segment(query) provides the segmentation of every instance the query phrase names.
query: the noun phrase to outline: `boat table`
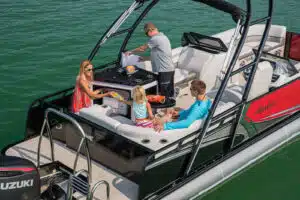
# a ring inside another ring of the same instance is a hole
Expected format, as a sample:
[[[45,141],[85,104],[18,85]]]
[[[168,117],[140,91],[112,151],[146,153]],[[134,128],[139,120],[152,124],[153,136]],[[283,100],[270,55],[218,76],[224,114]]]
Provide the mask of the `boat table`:
[[[154,109],[158,109],[167,108],[174,107],[176,103],[176,100],[172,98],[166,98],[165,102],[163,103],[150,103],[152,108]]]

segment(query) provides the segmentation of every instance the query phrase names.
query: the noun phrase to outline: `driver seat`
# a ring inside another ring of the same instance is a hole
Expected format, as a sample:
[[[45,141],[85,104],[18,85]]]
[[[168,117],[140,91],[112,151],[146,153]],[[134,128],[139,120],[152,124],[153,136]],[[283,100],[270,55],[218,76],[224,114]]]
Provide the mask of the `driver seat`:
[[[256,73],[254,77],[252,85],[249,93],[248,100],[249,101],[255,98],[268,92],[269,92],[269,88],[272,80],[273,69],[270,63],[271,62],[265,61],[259,63],[257,68]]]

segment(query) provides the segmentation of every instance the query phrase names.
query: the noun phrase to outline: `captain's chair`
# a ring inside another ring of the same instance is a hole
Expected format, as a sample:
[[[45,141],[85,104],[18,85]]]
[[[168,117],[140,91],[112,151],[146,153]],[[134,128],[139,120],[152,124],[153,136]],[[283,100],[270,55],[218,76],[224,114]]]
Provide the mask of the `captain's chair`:
[[[256,71],[250,91],[248,98],[248,100],[251,100],[255,98],[268,92],[269,92],[269,88],[272,80],[273,69],[269,61],[263,61],[258,64],[258,67]]]

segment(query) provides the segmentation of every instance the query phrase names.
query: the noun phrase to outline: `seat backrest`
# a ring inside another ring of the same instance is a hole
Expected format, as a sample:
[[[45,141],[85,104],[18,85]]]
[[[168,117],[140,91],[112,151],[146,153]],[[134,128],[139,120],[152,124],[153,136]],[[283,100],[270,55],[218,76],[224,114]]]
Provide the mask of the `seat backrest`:
[[[207,62],[212,58],[212,54],[211,54],[207,52],[203,51],[187,46],[181,49],[181,51],[180,55],[178,59],[178,63],[177,67],[181,69],[184,69],[191,72],[201,72],[203,67],[204,67],[206,62]]]
[[[179,57],[177,66],[179,69],[183,69],[188,71],[191,72],[196,72],[197,74],[197,78],[204,81],[206,84],[207,90],[210,90],[215,84],[217,75],[219,74],[222,67],[222,64],[224,61],[226,53],[213,54],[200,50],[190,47],[187,46],[182,48],[182,51]]]
[[[270,63],[271,62],[265,61],[259,63],[254,78],[250,91],[248,98],[248,100],[251,100],[259,96],[268,92],[271,83],[273,71],[273,69]]]
[[[105,107],[95,104],[93,106],[86,108],[81,109],[78,115],[92,122],[112,131],[116,131],[117,126],[121,124],[119,121],[110,117],[110,114],[112,114],[112,110],[110,106]]]

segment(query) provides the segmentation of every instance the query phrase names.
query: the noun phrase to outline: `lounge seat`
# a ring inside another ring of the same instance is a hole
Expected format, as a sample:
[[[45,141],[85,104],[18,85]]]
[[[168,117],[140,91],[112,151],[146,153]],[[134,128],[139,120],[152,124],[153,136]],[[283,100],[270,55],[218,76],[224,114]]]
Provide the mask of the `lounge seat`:
[[[159,133],[155,132],[153,128],[148,128],[136,127],[132,121],[122,116],[118,115],[114,115],[111,111],[109,107],[105,107],[98,105],[94,105],[90,107],[82,109],[79,113],[80,116],[97,124],[112,131],[121,135],[152,150],[157,150],[179,139],[196,131],[202,126],[203,120],[197,120],[187,128],[183,129],[167,130]],[[235,105],[235,103],[231,102],[222,102],[218,107],[216,111],[215,115]]]
[[[152,128],[146,128],[138,127],[126,124],[121,124],[117,127],[118,133],[142,145],[147,147],[152,150],[157,150],[161,148],[166,145],[171,143],[198,130],[202,125],[203,124],[203,120],[202,119],[198,120],[197,120],[193,123],[187,128],[183,129],[178,129],[162,131],[159,133],[155,132]],[[215,115],[216,115],[234,106],[236,104],[232,102],[224,103],[220,103],[216,110]]]
[[[123,116],[114,114],[110,106],[103,106],[96,104],[95,104],[90,107],[81,109],[78,115],[93,122],[96,124],[100,125],[109,130],[116,132],[117,130],[117,125],[118,127],[121,123],[124,124],[128,124],[133,125],[134,123],[129,119]]]

